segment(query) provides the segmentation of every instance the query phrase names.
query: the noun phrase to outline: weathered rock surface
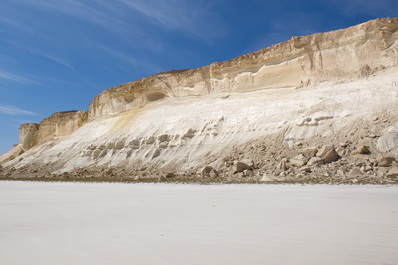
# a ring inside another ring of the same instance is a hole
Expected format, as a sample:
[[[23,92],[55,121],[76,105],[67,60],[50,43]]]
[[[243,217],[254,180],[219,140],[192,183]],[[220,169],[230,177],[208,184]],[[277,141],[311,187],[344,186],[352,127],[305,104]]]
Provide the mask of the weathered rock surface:
[[[376,184],[391,181],[384,178],[390,169],[380,165],[380,157],[398,157],[398,99],[398,18],[387,18],[374,20],[346,29],[300,37],[224,62],[213,63],[202,68],[161,73],[106,90],[92,100],[89,110],[56,113],[39,124],[23,124],[20,129],[20,143],[9,152],[0,157],[0,163],[3,167],[0,177],[35,177],[46,176],[71,179],[81,176],[91,179],[102,178],[146,179],[150,178],[166,181],[183,176],[187,178],[214,177],[228,181],[260,181],[263,175],[279,182],[309,181],[335,183],[337,177],[351,183],[349,172],[356,168],[355,178],[358,183],[374,180]],[[366,155],[358,154],[359,144],[369,149]],[[163,172],[175,172],[175,178],[165,177]],[[106,169],[112,168],[111,175]]]
[[[337,160],[338,156],[338,155],[333,146],[324,146],[317,152],[316,156],[322,159],[324,163],[329,163],[334,161]]]
[[[398,164],[395,163],[388,173],[387,174],[388,177],[398,177]]]
[[[388,167],[392,166],[392,163],[397,161],[396,160],[394,157],[385,157],[383,158],[382,158],[378,164],[378,166],[383,167]]]
[[[290,164],[293,166],[300,167],[304,166],[307,162],[308,160],[304,155],[300,154],[300,155],[293,157],[295,158],[290,159]]]

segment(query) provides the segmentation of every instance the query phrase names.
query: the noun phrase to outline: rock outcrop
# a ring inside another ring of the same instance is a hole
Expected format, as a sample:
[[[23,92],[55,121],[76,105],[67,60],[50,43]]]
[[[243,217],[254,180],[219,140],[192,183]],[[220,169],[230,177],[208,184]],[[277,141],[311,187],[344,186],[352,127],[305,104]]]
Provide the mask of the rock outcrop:
[[[173,71],[162,73],[108,89],[97,96],[90,104],[89,116],[91,120],[104,114],[115,113],[137,107],[141,107],[148,103],[167,97],[182,97],[192,95],[203,95],[224,92],[240,92],[283,87],[301,87],[330,80],[343,79],[355,79],[359,77],[366,77],[381,70],[398,64],[398,56],[396,52],[398,23],[398,18],[376,19],[347,29],[305,36],[295,36],[290,40],[253,53],[247,54],[228,61],[215,63],[196,69]]]
[[[371,21],[346,29],[300,37],[227,61],[214,63],[200,68],[162,73],[108,89],[93,99],[88,110],[56,113],[37,124],[23,124],[20,129],[20,143],[9,152],[0,157],[4,176],[57,176],[61,178],[81,176],[132,179],[161,178],[163,182],[181,176],[204,179],[249,179],[268,182],[276,181],[315,180],[337,177],[351,182],[361,183],[358,172],[367,177],[385,179],[391,167],[377,167],[378,161],[384,157],[398,157],[398,143],[396,135],[398,103],[398,18],[385,18]],[[165,176],[163,172],[173,172],[173,178]],[[244,161],[253,161],[250,165]]]
[[[23,147],[25,151],[31,148],[36,145],[46,141],[52,140],[59,137],[68,136],[86,123],[88,119],[88,115],[87,111],[67,111],[56,113],[43,120],[40,124],[28,123],[21,125],[20,130],[20,143]]]

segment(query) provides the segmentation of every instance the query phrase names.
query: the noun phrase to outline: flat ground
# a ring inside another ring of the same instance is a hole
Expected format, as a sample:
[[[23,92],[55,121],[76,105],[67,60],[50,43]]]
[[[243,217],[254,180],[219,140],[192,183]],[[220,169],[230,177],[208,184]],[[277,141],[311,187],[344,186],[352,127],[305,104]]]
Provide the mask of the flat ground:
[[[398,186],[310,186],[288,185],[210,185],[142,184],[6,182],[0,183],[0,264],[13,265],[67,265],[178,264],[276,264],[290,265],[349,264],[390,265],[398,263]]]

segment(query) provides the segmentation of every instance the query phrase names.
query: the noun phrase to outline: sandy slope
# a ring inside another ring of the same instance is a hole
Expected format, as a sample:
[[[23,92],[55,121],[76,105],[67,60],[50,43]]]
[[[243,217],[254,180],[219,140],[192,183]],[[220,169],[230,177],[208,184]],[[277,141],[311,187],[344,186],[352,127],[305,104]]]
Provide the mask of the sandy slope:
[[[398,187],[356,186],[265,186],[256,185],[194,186],[190,185],[140,184],[136,185],[116,184],[38,183],[16,182],[0,182],[0,263],[10,265],[82,264],[86,265],[155,264],[315,264],[371,264],[390,265],[398,263]]]

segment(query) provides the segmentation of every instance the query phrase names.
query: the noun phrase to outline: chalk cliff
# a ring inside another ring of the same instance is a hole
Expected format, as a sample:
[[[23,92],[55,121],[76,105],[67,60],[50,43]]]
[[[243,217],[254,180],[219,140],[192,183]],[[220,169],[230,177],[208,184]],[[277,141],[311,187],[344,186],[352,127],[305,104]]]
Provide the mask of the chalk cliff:
[[[57,113],[49,117],[39,124],[23,124],[20,129],[20,144],[0,158],[6,176],[23,176],[65,174],[72,176],[89,175],[96,178],[101,170],[101,176],[149,178],[160,175],[164,172],[195,176],[200,170],[200,176],[208,176],[230,178],[249,177],[253,179],[288,180],[324,175],[337,175],[340,166],[340,176],[357,177],[351,171],[360,164],[359,170],[365,175],[369,173],[374,178],[386,176],[388,170],[378,166],[379,160],[390,155],[392,167],[398,152],[398,76],[398,18],[385,18],[374,20],[346,29],[293,38],[288,41],[228,61],[215,63],[196,69],[172,71],[158,74],[105,90],[93,99],[89,106],[89,110]],[[303,147],[313,149],[312,155],[302,151]],[[360,149],[361,144],[369,150]],[[331,146],[334,152],[323,145]],[[248,167],[242,169],[242,163]],[[368,156],[357,156],[362,153]]]
[[[372,20],[366,23],[346,29],[300,37],[293,37],[288,41],[271,46],[254,53],[244,55],[228,61],[215,63],[196,69],[183,70],[161,73],[106,90],[95,98],[90,105],[89,118],[93,119],[103,114],[120,112],[135,107],[144,105],[149,102],[166,97],[180,97],[192,95],[201,95],[224,92],[240,92],[283,87],[300,87],[325,81],[340,79],[355,79],[359,76],[368,75],[374,71],[387,67],[395,66],[398,61],[396,46],[398,23],[396,18]]]

